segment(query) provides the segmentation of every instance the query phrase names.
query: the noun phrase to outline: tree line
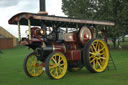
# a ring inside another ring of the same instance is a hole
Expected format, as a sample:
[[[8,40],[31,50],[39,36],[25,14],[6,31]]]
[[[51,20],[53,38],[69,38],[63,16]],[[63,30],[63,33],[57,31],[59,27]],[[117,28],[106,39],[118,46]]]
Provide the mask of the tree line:
[[[116,25],[111,27],[107,27],[106,30],[107,28],[107,34],[108,38],[110,38],[112,40],[114,48],[115,46],[116,48],[116,41],[119,40],[120,37],[123,37],[128,34],[128,0],[62,0],[62,9],[65,15],[69,16],[70,17],[78,18],[83,19],[102,20],[103,22],[103,20],[115,22]]]

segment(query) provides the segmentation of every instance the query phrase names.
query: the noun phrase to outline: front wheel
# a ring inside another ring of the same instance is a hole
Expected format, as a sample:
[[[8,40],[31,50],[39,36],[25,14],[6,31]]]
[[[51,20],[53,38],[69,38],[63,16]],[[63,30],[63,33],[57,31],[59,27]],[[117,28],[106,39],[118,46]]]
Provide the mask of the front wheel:
[[[33,52],[31,53],[27,56],[26,57],[24,61],[24,72],[25,72],[27,76],[32,77],[37,77],[41,75],[44,71],[43,70],[43,62],[42,62],[38,60],[37,59],[37,58]]]
[[[64,77],[67,71],[67,62],[66,58],[62,53],[58,52],[54,52],[50,54],[46,60],[46,72],[49,77],[53,79],[60,79]]]
[[[100,40],[93,39],[89,40],[87,44],[85,46],[83,52],[83,58],[84,64],[89,71],[92,72],[96,73],[97,72],[101,72],[105,71],[105,70],[107,67],[109,60],[109,51],[107,45],[104,41]]]

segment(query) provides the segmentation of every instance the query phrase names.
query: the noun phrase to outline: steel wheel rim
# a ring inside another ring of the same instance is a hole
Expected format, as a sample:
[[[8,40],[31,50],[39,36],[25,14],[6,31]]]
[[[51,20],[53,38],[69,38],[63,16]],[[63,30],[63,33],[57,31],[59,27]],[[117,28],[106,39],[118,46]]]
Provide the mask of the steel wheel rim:
[[[55,53],[51,58],[49,62],[49,71],[52,77],[56,79],[60,79],[61,78],[66,74],[67,70],[67,61],[64,55],[60,53]]]
[[[109,56],[109,51],[107,46],[105,42],[101,40],[94,40],[91,45],[89,51],[89,58],[90,64],[95,71],[100,72],[104,71],[106,68],[108,64]]]
[[[34,54],[30,56],[29,55],[26,66],[27,68],[28,73],[32,76],[35,77],[40,76],[43,72],[43,62],[37,60],[36,56]]]

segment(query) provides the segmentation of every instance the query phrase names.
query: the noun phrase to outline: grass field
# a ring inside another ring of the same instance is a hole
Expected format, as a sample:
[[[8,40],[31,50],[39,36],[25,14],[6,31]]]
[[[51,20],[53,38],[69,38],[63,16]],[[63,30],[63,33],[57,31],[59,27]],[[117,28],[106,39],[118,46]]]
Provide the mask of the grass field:
[[[120,46],[124,49],[128,49],[128,37],[127,39],[126,37],[124,42],[122,41],[120,42]],[[109,40],[108,44],[109,44],[111,48],[113,48],[113,44],[111,40]],[[116,41],[116,48],[118,48],[118,41]]]
[[[77,72],[67,72],[67,74],[63,79],[59,80],[52,80],[48,77],[47,76],[45,72],[42,76],[35,78],[30,78],[26,76],[23,70],[23,65],[25,56],[32,51],[30,50],[29,50],[24,47],[18,47],[16,48],[9,49],[5,50],[1,50],[3,51],[3,54],[0,54],[0,85],[128,85],[128,50],[112,50],[111,52],[114,60],[117,67],[117,70],[112,70],[108,71],[108,70],[102,73],[92,73],[88,72],[84,67],[81,71]]]

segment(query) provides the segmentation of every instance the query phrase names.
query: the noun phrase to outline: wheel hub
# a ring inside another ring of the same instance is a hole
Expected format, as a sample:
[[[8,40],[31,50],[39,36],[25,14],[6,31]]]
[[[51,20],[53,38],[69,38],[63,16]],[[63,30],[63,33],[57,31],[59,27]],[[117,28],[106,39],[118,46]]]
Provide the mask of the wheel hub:
[[[98,53],[97,52],[96,57],[100,57],[100,53]]]

